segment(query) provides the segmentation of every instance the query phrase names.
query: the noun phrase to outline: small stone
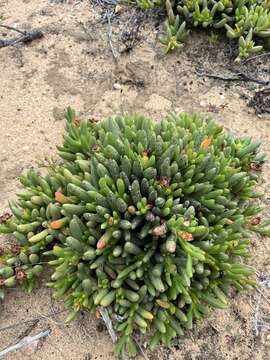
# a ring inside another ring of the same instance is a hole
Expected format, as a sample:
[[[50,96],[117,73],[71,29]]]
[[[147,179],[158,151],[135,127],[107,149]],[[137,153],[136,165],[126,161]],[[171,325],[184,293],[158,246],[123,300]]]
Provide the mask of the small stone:
[[[29,146],[25,146],[21,149],[24,151],[28,151],[29,150]]]
[[[201,103],[199,103],[201,107],[205,107],[206,106],[206,102],[203,100],[201,101],[199,102]]]
[[[117,4],[115,8],[115,13],[121,13],[125,10],[124,9],[123,5],[119,4]]]
[[[113,85],[113,89],[117,90],[121,90],[122,88],[120,84],[118,83],[114,83]]]

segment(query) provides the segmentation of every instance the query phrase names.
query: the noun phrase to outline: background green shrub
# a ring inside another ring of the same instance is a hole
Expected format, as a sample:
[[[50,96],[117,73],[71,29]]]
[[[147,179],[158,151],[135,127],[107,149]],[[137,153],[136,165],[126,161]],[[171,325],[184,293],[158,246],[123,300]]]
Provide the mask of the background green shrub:
[[[166,52],[182,47],[189,31],[187,28],[198,27],[206,28],[210,31],[224,30],[228,39],[238,39],[239,49],[239,53],[236,62],[246,58],[250,55],[258,52],[262,50],[264,46],[269,48],[270,30],[270,4],[269,0],[218,0],[178,0],[180,1],[162,0],[137,0],[138,6],[144,9],[153,7],[155,5],[166,7],[167,15],[167,19],[165,23],[165,34],[159,39],[166,47]]]

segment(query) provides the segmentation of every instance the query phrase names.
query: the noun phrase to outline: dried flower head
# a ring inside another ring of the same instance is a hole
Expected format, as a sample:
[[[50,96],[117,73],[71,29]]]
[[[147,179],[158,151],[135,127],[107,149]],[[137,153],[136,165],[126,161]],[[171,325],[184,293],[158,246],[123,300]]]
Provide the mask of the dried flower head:
[[[165,225],[160,225],[162,226],[158,226],[154,228],[152,234],[155,236],[162,236],[166,234],[167,233],[167,229]]]
[[[55,194],[55,198],[59,203],[64,204],[67,200],[66,196],[64,195],[63,194],[61,191],[56,191]]]
[[[96,116],[90,116],[92,117],[88,119],[89,123],[94,124],[98,123],[100,120],[100,118]]]
[[[160,186],[164,187],[168,187],[170,185],[171,179],[172,178],[164,177],[162,178],[160,178],[159,181]]]
[[[253,225],[257,225],[261,223],[261,217],[259,216],[257,216],[255,217],[250,220],[250,224]]]
[[[18,255],[20,253],[21,249],[21,247],[19,245],[15,244],[11,246],[11,251],[14,256]]]
[[[74,118],[73,123],[75,126],[80,126],[81,120],[77,119],[75,119]]]
[[[0,224],[5,223],[12,217],[12,214],[8,213],[9,212],[5,212],[1,215],[0,216]]]
[[[121,13],[124,11],[124,6],[120,4],[117,4],[115,7],[115,12],[116,14]]]
[[[180,234],[179,234],[182,239],[186,241],[192,241],[193,239],[193,237],[191,233],[187,232],[183,231],[185,232],[180,232]]]
[[[21,270],[16,270],[16,280],[20,283],[22,283],[26,276],[25,272]]]
[[[149,148],[145,148],[142,153],[143,156],[148,157],[151,155],[151,149]]]
[[[135,207],[133,206],[129,206],[127,210],[129,214],[134,215],[136,212],[137,211]]]
[[[148,211],[145,216],[145,219],[150,222],[153,222],[155,220],[155,216],[154,215],[151,211]]]
[[[209,147],[211,145],[212,141],[212,139],[208,137],[206,137],[202,142],[200,146],[200,147],[205,149]]]
[[[95,151],[99,151],[100,147],[98,144],[94,144],[92,147],[92,151],[97,152]]]
[[[5,249],[2,247],[0,247],[0,256],[3,256],[5,253]]]
[[[262,169],[262,163],[254,161],[251,161],[249,165],[250,170],[257,171],[261,171]]]
[[[98,311],[100,310],[96,310],[95,315],[97,319],[100,319],[102,317],[100,312]]]

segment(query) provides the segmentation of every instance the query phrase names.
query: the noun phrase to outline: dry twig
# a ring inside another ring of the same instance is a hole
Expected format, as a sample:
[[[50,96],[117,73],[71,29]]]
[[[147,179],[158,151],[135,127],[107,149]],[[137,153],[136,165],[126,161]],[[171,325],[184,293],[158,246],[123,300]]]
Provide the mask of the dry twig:
[[[98,307],[98,310],[101,315],[107,329],[112,339],[113,343],[116,343],[118,339],[118,336],[115,331],[110,317],[106,308],[100,307]],[[133,338],[141,354],[145,360],[149,360],[147,356],[144,352],[141,346],[135,338]],[[124,360],[129,359],[125,356],[127,355],[122,355],[122,359]]]
[[[270,301],[265,295],[262,290],[257,287],[256,288],[255,287],[256,291],[260,293],[260,294],[269,305],[270,305]]]
[[[43,32],[39,31],[31,31],[29,32],[20,30],[14,27],[13,27],[6,25],[0,25],[0,27],[20,33],[20,36],[7,40],[0,40],[0,48],[6,47],[9,46],[13,46],[19,43],[25,43],[30,42],[36,39],[42,38],[44,36]]]
[[[38,319],[38,321],[42,319],[43,318],[48,318],[56,314],[64,313],[64,312],[68,311],[66,308],[65,310],[61,310],[53,313],[45,314],[46,315],[41,314],[39,317],[23,321],[21,321],[17,323],[7,326],[0,328],[0,332],[3,331],[9,330],[15,328],[24,324],[28,324],[35,323]]]
[[[112,16],[111,13],[108,11],[106,11],[106,15],[108,24],[108,41],[114,60],[115,61],[117,61],[117,56],[116,51],[113,46],[112,41],[112,34],[111,17]]]
[[[50,333],[50,329],[46,329],[48,330],[45,330],[36,335],[32,336],[27,336],[25,337],[15,344],[6,348],[1,351],[0,352],[0,358],[5,356],[6,355],[11,352],[13,352],[23,347],[31,344],[36,342],[36,341],[49,335]]]
[[[270,54],[270,52],[265,52],[267,53],[260,54],[246,59],[242,64],[244,65],[249,62],[253,60],[267,56],[269,56]]]
[[[112,339],[113,343],[116,343],[118,339],[118,337],[113,327],[112,322],[108,313],[107,309],[102,307],[98,307],[98,310],[101,315],[107,329]]]
[[[270,330],[270,316],[265,316],[261,314],[261,303],[263,298],[270,306],[270,301],[265,294],[265,289],[270,289],[270,274],[266,274],[263,278],[264,279],[259,282],[259,286],[256,289],[258,293],[254,318],[254,323],[256,336],[258,336],[260,332],[261,328],[265,328],[269,330]]]
[[[138,341],[134,338],[133,339],[135,342],[141,354],[145,360],[149,360],[149,359],[143,350],[142,347]]]
[[[241,72],[235,73],[234,76],[228,77],[220,75],[214,74],[210,74],[203,72],[198,72],[196,73],[200,76],[205,76],[211,78],[217,79],[225,81],[243,81],[252,82],[263,85],[268,85],[269,83],[269,81],[265,81],[260,79],[253,78],[246,74]]]

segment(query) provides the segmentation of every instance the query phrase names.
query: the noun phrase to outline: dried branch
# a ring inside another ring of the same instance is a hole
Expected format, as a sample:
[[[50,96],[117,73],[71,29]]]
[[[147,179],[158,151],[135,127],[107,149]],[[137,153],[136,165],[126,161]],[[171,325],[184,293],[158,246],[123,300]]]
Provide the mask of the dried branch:
[[[19,341],[28,336],[34,329],[38,324],[40,321],[40,319],[36,319],[31,323],[30,323],[26,330],[25,330],[18,336],[17,340],[19,340]]]
[[[98,310],[101,315],[107,329],[112,339],[113,343],[116,343],[118,339],[118,336],[115,331],[110,317],[106,308],[100,307],[98,307]],[[141,354],[145,360],[149,360],[147,356],[144,352],[142,348],[138,342],[135,338],[133,338]],[[124,355],[122,355],[122,359],[124,360],[128,358]]]
[[[117,342],[118,338],[118,336],[115,331],[113,327],[111,319],[108,312],[106,308],[100,307],[98,307],[98,310],[100,313],[107,329],[114,344]],[[121,356],[121,359],[124,360],[128,360],[128,358],[124,352]]]
[[[49,335],[51,331],[49,330],[51,329],[46,329],[48,330],[43,331],[36,335],[32,336],[27,336],[25,337],[17,343],[16,344],[6,348],[1,351],[0,352],[0,358],[5,356],[6,355],[11,352],[13,352],[23,347],[31,344],[42,338],[43,338]]]
[[[5,29],[15,31],[21,34],[26,35],[27,32],[25,31],[23,31],[11,26],[0,24],[0,27],[5,28]]]
[[[260,294],[269,305],[270,305],[270,301],[265,295],[262,290],[257,287],[255,287],[256,291],[260,293]]]
[[[111,13],[108,12],[110,11],[106,11],[106,16],[108,24],[108,41],[114,60],[115,61],[117,61],[117,55],[116,51],[113,46],[112,41],[112,32],[111,19],[111,15],[112,17]]]
[[[259,282],[259,286],[256,289],[258,293],[256,304],[256,307],[254,317],[254,324],[256,336],[258,336],[260,332],[261,328],[263,328],[270,329],[270,323],[268,319],[270,319],[270,316],[265,316],[261,314],[261,303],[263,298],[270,306],[270,301],[266,296],[264,292],[265,289],[270,289],[270,273],[263,277],[265,278]]]
[[[141,345],[140,344],[136,339],[136,338],[133,337],[133,339],[135,342],[142,356],[145,360],[149,360],[149,359],[143,350]]]
[[[118,339],[118,337],[113,327],[112,322],[108,313],[107,309],[102,307],[98,307],[98,310],[101,315],[107,329],[112,339],[113,343],[116,343]]]
[[[44,36],[43,32],[39,31],[31,31],[29,32],[20,30],[14,27],[6,25],[0,25],[0,27],[10,30],[15,31],[21,34],[20,36],[7,40],[0,40],[0,48],[1,48],[9,46],[13,46],[19,43],[27,43],[32,41],[36,39],[42,38]]]
[[[253,60],[267,56],[269,56],[270,54],[270,52],[267,52],[265,53],[251,57],[246,59],[242,64],[244,65],[249,62]]]
[[[3,331],[9,330],[15,328],[24,324],[28,324],[35,323],[37,321],[41,320],[43,318],[48,318],[54,315],[63,313],[69,310],[65,309],[65,310],[61,310],[56,312],[43,315],[42,313],[39,317],[38,317],[31,319],[23,321],[21,321],[17,323],[7,326],[0,328],[0,332]]]
[[[244,73],[240,72],[234,74],[234,76],[230,77],[214,74],[210,74],[203,72],[197,72],[197,75],[201,76],[205,76],[211,78],[217,79],[225,81],[248,81],[256,83],[263,85],[268,85],[269,83],[269,81],[265,81],[260,79],[253,78]]]

